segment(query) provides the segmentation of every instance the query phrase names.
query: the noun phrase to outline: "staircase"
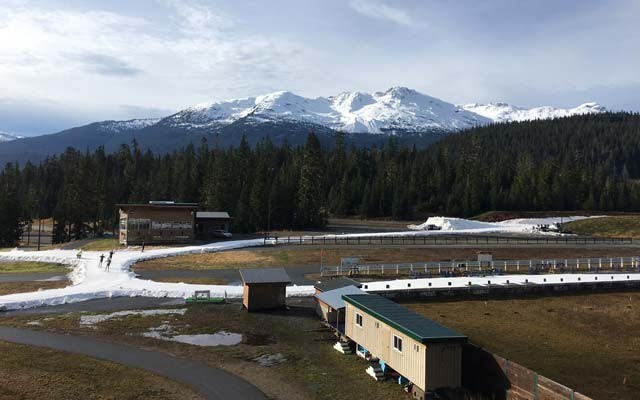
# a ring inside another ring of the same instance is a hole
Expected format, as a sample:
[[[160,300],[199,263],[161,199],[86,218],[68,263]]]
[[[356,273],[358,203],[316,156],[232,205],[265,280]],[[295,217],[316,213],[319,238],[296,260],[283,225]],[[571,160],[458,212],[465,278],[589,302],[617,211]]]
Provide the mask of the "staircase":
[[[381,381],[385,379],[385,375],[379,363],[375,362],[377,363],[373,363],[366,369],[366,373],[373,377],[376,381]]]
[[[353,351],[351,347],[348,342],[340,341],[338,341],[333,347],[334,349],[343,354],[353,354]]]

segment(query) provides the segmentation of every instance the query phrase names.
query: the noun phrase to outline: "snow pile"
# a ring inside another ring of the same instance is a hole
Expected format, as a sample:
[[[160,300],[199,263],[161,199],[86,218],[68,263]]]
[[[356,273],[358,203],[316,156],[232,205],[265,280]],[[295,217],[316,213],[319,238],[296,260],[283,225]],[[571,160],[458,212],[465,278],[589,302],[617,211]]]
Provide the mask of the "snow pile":
[[[599,216],[571,216],[569,217],[524,218],[507,220],[498,222],[486,222],[463,219],[459,218],[439,217],[429,217],[423,224],[415,225],[408,225],[407,228],[416,231],[428,231],[434,234],[438,232],[451,233],[536,233],[540,232],[540,226],[547,226],[555,230],[560,222],[567,222],[589,218],[596,218]],[[428,230],[435,227],[439,228],[439,230]]]

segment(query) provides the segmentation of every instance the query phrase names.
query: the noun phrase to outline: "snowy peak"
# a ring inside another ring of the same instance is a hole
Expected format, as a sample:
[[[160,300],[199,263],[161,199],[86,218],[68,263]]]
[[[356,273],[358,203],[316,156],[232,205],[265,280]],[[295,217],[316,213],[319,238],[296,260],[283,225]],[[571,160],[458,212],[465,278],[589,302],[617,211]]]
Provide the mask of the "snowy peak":
[[[499,103],[479,104],[475,103],[467,104],[462,106],[465,110],[470,111],[483,116],[497,122],[523,121],[567,117],[574,115],[581,115],[586,114],[607,112],[606,108],[596,103],[585,103],[574,108],[568,109],[557,108],[545,106],[528,109],[518,107],[505,103]]]
[[[104,121],[99,123],[98,132],[116,134],[127,131],[139,130],[155,124],[161,119],[131,119],[133,120],[119,121]]]
[[[452,104],[405,87],[392,87],[386,91],[373,94],[358,92],[344,92],[331,97],[306,98],[287,91],[276,92],[254,97],[205,104],[187,108],[168,118],[167,122],[174,125],[193,127],[222,127],[243,118],[250,123],[258,124],[263,122],[283,120],[318,125],[328,128],[353,133],[380,133],[402,131],[406,132],[453,131],[491,122],[491,120],[463,109]]]
[[[7,142],[15,140],[20,138],[22,137],[14,135],[1,131],[0,132],[0,142]]]

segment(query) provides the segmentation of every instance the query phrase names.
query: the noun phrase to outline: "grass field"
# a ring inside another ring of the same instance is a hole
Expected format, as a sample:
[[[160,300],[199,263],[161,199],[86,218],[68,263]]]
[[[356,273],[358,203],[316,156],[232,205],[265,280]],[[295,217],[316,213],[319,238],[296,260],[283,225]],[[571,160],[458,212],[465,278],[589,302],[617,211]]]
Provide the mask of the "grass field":
[[[575,221],[564,224],[564,228],[569,231],[576,234],[588,236],[607,237],[640,237],[640,215],[626,215],[624,216],[613,216]]]
[[[71,270],[67,266],[55,263],[33,262],[28,261],[12,262],[0,261],[0,274],[5,273],[15,274],[40,273],[55,273],[66,274]]]
[[[223,368],[244,378],[258,387],[270,398],[287,399],[331,399],[342,400],[375,399],[406,400],[406,395],[400,386],[392,382],[376,382],[364,372],[369,364],[355,355],[345,356],[332,349],[336,339],[330,332],[324,329],[315,313],[311,299],[288,299],[290,310],[270,313],[245,313],[238,302],[221,305],[191,305],[185,315],[166,316],[132,316],[118,320],[111,320],[97,324],[95,330],[79,326],[79,314],[69,314],[58,316],[14,317],[0,319],[0,324],[35,328],[26,324],[29,320],[38,319],[42,325],[36,328],[76,334],[96,336],[102,339],[155,349]],[[223,331],[244,334],[243,344],[227,347],[202,347],[147,338],[137,335],[167,322],[177,334],[213,333]],[[253,360],[256,356],[281,354],[287,361],[268,367],[261,366]]]
[[[79,250],[80,249],[87,251],[108,251],[114,249],[119,249],[120,245],[117,238],[100,238],[102,239],[97,239],[85,244],[79,246]]]
[[[640,292],[623,293],[605,293],[507,300],[428,302],[404,304],[412,309],[469,336],[471,341],[490,351],[519,363],[547,377],[596,399],[640,399]],[[622,384],[626,376],[627,384]]]
[[[68,286],[72,283],[66,280],[60,281],[36,281],[14,282],[0,282],[0,296],[3,295],[19,293],[25,293],[37,291],[41,289],[43,290],[61,288]]]
[[[95,399],[159,399],[181,399],[194,400],[202,398],[190,388],[167,379],[143,371],[88,357],[36,347],[0,342],[0,352],[2,359],[0,366],[0,400],[43,399],[52,400]]]
[[[152,280],[159,282],[187,283],[190,284],[215,285],[223,285],[227,284],[227,281],[223,279],[211,277],[159,277]]]
[[[351,249],[345,247],[324,249],[323,262],[325,266],[339,265],[341,257],[359,256],[364,263],[423,262],[431,261],[476,260],[476,251],[480,250],[493,252],[494,259],[552,259],[557,258],[627,256],[638,256],[640,252],[637,248],[533,248],[529,247],[489,248],[458,247],[426,248],[367,248]],[[194,270],[248,268],[278,266],[295,266],[320,265],[320,248],[299,248],[257,248],[216,253],[196,254],[150,260],[135,265],[133,270]]]

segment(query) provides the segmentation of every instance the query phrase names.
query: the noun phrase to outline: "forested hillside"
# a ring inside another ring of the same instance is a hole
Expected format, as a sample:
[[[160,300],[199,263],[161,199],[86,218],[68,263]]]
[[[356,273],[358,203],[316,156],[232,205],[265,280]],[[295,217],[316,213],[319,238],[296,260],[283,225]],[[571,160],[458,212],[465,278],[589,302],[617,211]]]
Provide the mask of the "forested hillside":
[[[562,119],[499,124],[469,130],[446,138],[424,150],[400,146],[391,138],[384,147],[360,148],[346,144],[340,136],[331,148],[323,148],[315,135],[309,135],[305,146],[274,145],[266,139],[252,149],[244,139],[238,147],[228,149],[212,148],[204,140],[199,147],[190,145],[178,152],[161,156],[141,151],[135,142],[110,155],[102,149],[85,153],[70,148],[60,156],[35,165],[8,164],[0,176],[0,216],[9,221],[18,212],[20,219],[51,216],[72,231],[72,236],[82,236],[87,227],[109,228],[116,222],[116,203],[141,202],[156,199],[199,202],[204,208],[229,211],[235,218],[235,231],[252,231],[258,229],[321,227],[328,215],[358,215],[369,217],[409,218],[417,212],[430,212],[450,215],[467,216],[490,210],[605,210],[640,211],[640,115],[620,113],[579,116]]]

